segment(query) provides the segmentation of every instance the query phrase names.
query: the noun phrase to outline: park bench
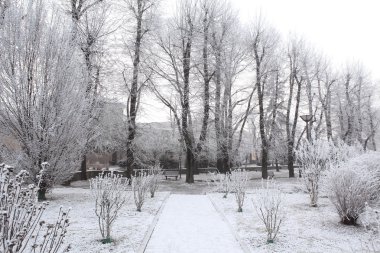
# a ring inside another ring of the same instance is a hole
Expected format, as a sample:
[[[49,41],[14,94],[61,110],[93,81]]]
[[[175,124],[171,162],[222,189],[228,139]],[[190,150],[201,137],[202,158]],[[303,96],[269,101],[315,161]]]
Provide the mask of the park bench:
[[[163,176],[164,175],[167,181],[168,177],[175,177],[176,181],[178,179],[179,175],[179,170],[164,170]]]

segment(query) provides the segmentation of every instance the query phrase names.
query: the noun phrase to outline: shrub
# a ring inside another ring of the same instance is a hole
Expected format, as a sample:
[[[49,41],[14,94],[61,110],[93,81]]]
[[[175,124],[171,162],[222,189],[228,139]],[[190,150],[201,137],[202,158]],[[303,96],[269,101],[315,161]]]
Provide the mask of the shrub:
[[[211,177],[211,181],[215,186],[215,191],[218,192],[222,192],[223,194],[223,198],[227,198],[228,195],[231,189],[231,183],[230,174],[228,173],[225,174],[221,173],[217,172],[219,173],[209,173],[209,174]]]
[[[374,204],[378,200],[379,194],[379,185],[380,183],[373,169],[368,163],[367,155],[363,155],[356,158],[354,158],[342,163],[331,170],[328,174],[328,178],[329,198],[335,206],[343,224],[348,224],[355,225],[360,215],[365,209],[366,202],[370,205]]]
[[[63,240],[67,232],[67,228],[69,225],[68,213],[61,208],[56,222],[51,224],[40,219],[49,203],[46,202],[42,203],[38,203],[37,198],[38,187],[32,184],[25,186],[26,179],[29,177],[29,173],[24,170],[20,171],[15,177],[12,168],[1,163],[0,168],[0,228],[0,251],[8,253],[15,252],[45,252],[54,253],[62,250]]]
[[[284,218],[283,212],[282,201],[282,193],[275,184],[273,180],[267,180],[266,183],[262,182],[262,188],[258,191],[258,195],[257,199],[256,204],[254,203],[255,209],[256,207],[256,212],[260,219],[264,223],[267,234],[267,243],[273,243],[279,231]]]
[[[145,172],[140,172],[137,176],[133,176],[132,179],[132,187],[134,199],[136,205],[137,211],[141,212],[141,209],[145,201],[145,198],[150,186],[151,177]]]
[[[237,169],[232,171],[230,176],[231,178],[231,188],[235,195],[236,200],[238,207],[238,212],[242,212],[243,210],[242,208],[244,203],[246,191],[248,184],[248,174],[245,170],[241,169]]]
[[[90,187],[92,195],[95,201],[95,214],[97,215],[98,219],[99,228],[102,236],[102,243],[111,243],[111,229],[114,223],[117,218],[119,211],[128,199],[129,195],[127,189],[129,180],[121,177],[120,175],[116,175],[112,173],[104,174],[102,174],[90,180]]]
[[[151,167],[149,171],[149,175],[150,179],[149,182],[150,182],[149,186],[149,190],[152,198],[155,196],[155,192],[156,192],[159,186],[159,178],[162,173],[162,170],[160,166],[158,165],[154,165],[156,166]]]
[[[331,151],[333,148],[333,143],[319,139],[318,139],[311,142],[307,141],[304,141],[296,152],[296,155],[298,160],[302,166],[302,179],[308,193],[310,197],[310,205],[316,208],[318,201],[320,180],[323,174],[329,167],[330,162],[331,158]]]

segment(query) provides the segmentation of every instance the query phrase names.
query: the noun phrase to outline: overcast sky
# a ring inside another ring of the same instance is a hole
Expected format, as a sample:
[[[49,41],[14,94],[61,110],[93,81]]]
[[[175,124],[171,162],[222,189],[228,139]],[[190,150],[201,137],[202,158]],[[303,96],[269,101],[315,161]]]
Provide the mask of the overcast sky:
[[[380,0],[232,0],[233,3],[239,11],[240,16],[243,22],[249,22],[257,13],[261,13],[266,19],[270,23],[280,31],[284,36],[290,32],[294,32],[302,36],[318,49],[325,53],[338,67],[348,61],[359,61],[370,71],[376,80],[380,80],[380,69],[379,65],[380,55]]]
[[[295,33],[305,38],[308,42],[327,56],[336,67],[343,66],[347,61],[352,62],[361,62],[371,73],[374,80],[380,80],[380,0],[230,0],[238,11],[242,22],[246,24],[250,22],[259,13],[284,36],[287,36],[290,32]],[[167,116],[165,107],[157,108],[156,102],[151,106],[146,106],[145,114],[149,115],[149,121],[165,121]],[[163,0],[168,2],[173,6],[177,0]],[[156,112],[161,110],[161,114]],[[164,3],[162,7],[167,6]]]

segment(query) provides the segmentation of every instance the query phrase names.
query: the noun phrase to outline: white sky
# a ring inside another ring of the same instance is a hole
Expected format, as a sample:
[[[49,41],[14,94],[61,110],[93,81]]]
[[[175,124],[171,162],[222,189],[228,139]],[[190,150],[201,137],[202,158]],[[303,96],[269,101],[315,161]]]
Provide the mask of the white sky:
[[[313,46],[325,54],[336,67],[342,66],[347,62],[360,62],[371,73],[374,80],[380,80],[380,0],[263,0],[230,0],[233,5],[238,11],[242,22],[246,24],[250,22],[259,13],[285,37],[290,33],[295,33],[304,38]],[[164,107],[152,101],[151,106],[145,105],[145,114],[150,116],[145,121],[167,121],[168,110]],[[176,0],[164,0],[172,6],[175,4]],[[162,4],[163,7],[168,5]]]
[[[280,31],[285,36],[290,32],[294,32],[302,36],[318,49],[325,53],[337,66],[343,65],[347,61],[359,61],[370,71],[376,80],[380,80],[380,69],[379,65],[380,53],[380,0],[266,0],[233,0],[233,3],[239,11],[240,16],[243,22],[249,22],[256,14],[261,13],[266,19],[270,23]]]

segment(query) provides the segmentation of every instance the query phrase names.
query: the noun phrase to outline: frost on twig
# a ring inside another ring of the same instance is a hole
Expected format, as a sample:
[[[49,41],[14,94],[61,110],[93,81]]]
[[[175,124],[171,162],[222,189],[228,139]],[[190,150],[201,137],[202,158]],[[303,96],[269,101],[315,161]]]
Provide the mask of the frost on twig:
[[[154,165],[156,166],[151,167],[149,171],[149,175],[150,179],[149,189],[151,197],[152,199],[155,195],[155,191],[156,192],[159,186],[159,178],[162,173],[162,168],[158,165]]]
[[[267,234],[267,243],[273,243],[279,231],[284,218],[282,203],[282,194],[276,185],[273,180],[267,180],[266,182],[262,181],[262,188],[258,190],[258,196],[256,202],[254,205],[258,216],[265,226]]]
[[[236,200],[238,207],[238,212],[242,212],[243,210],[242,208],[244,203],[246,191],[248,184],[248,172],[242,169],[237,169],[232,171],[230,175],[231,181],[231,190],[234,192]]]
[[[137,211],[141,212],[141,209],[145,201],[146,195],[149,189],[150,185],[151,178],[148,174],[148,173],[142,171],[137,174],[137,175],[132,177],[132,189]]]
[[[95,214],[97,215],[98,219],[99,228],[103,239],[102,242],[105,243],[111,243],[111,229],[114,223],[117,218],[119,211],[129,198],[128,189],[128,179],[123,178],[119,175],[108,173],[110,174],[102,174],[90,180],[90,186],[92,195],[95,201]]]
[[[55,223],[48,223],[41,218],[48,204],[47,202],[42,203],[38,203],[37,198],[38,187],[32,184],[26,186],[24,181],[29,177],[29,173],[24,170],[20,171],[15,177],[13,174],[13,168],[2,164],[0,166],[0,228],[0,252],[8,253],[13,252],[54,253],[62,251],[63,240],[67,232],[67,228],[69,225],[68,212],[64,211],[61,206],[58,217]]]
[[[329,198],[334,205],[338,213],[343,224],[351,225],[355,225],[359,217],[364,211],[366,202],[367,203],[373,204],[378,198],[378,187],[379,183],[369,171],[360,170],[355,166],[353,166],[349,163],[345,163],[340,166],[332,169],[328,174],[328,178]]]
[[[330,163],[331,153],[333,145],[332,142],[319,139],[311,141],[304,141],[296,152],[296,155],[298,160],[302,166],[302,180],[310,197],[310,206],[315,207],[317,206],[318,202],[320,183],[321,178],[323,174],[328,168]]]
[[[223,193],[223,198],[227,198],[227,197],[231,190],[231,183],[230,174],[228,173],[225,174],[217,172],[218,173],[213,173],[209,172],[209,174],[211,178],[211,183],[208,183],[215,186],[215,191]]]

